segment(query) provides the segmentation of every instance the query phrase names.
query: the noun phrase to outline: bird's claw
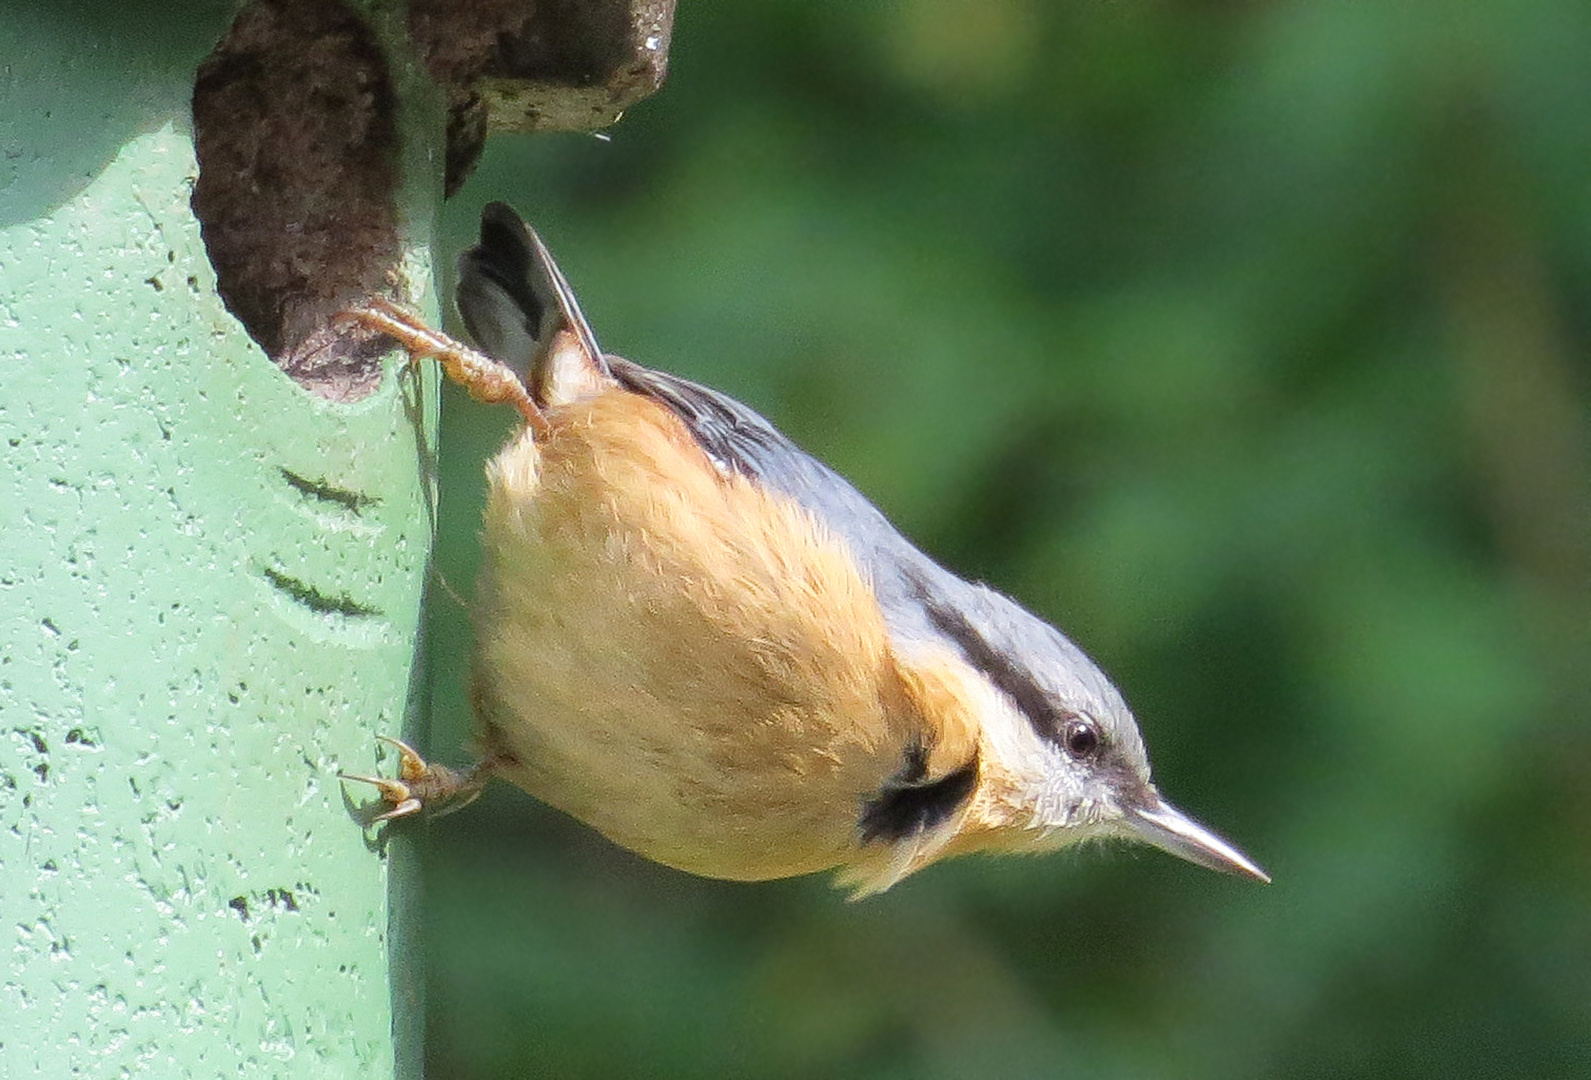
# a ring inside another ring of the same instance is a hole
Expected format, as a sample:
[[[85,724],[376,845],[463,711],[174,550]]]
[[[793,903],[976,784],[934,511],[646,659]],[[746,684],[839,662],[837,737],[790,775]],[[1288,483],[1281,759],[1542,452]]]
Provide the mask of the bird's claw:
[[[396,738],[379,736],[384,741],[397,748],[399,756],[398,777],[390,778],[338,772],[339,779],[368,783],[377,789],[381,798],[390,808],[370,818],[370,825],[412,815],[424,809],[433,808],[439,814],[461,809],[478,797],[486,779],[484,763],[464,772],[428,763],[409,745]]]

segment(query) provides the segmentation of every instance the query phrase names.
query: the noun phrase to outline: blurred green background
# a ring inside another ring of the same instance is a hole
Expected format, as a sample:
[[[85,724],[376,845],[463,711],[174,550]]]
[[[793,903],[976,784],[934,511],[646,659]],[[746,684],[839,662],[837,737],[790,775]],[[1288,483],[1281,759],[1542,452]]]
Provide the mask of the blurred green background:
[[[772,0],[740,6],[682,0],[668,86],[601,140],[585,137],[498,138],[449,211],[446,248],[465,246],[484,200],[509,199],[545,232],[607,350],[706,382],[747,401],[856,482],[910,535],[948,565],[1014,594],[1072,635],[1114,676],[1139,715],[1163,790],[1272,870],[1270,889],[1210,874],[1145,848],[946,864],[854,906],[816,879],[751,886],[702,881],[644,863],[506,786],[428,830],[430,1075],[451,1080],[521,1077],[1591,1077],[1591,368],[1591,7],[1579,0],[1466,3],[1052,3],[1045,0]],[[441,573],[468,596],[483,463],[513,419],[454,394],[445,402]],[[439,590],[433,624],[438,756],[464,757],[467,618]]]

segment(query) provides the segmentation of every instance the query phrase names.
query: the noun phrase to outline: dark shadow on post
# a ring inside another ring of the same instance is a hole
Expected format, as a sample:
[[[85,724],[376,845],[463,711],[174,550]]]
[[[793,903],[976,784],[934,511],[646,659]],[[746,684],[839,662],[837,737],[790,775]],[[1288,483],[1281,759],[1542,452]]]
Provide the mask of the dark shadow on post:
[[[385,342],[356,328],[331,323],[336,312],[366,295],[390,290],[400,251],[394,202],[398,171],[394,94],[379,41],[356,12],[322,0],[257,0],[244,9],[198,72],[192,103],[199,171],[192,202],[225,304],[272,359],[305,388],[336,401],[364,398],[379,385]]]

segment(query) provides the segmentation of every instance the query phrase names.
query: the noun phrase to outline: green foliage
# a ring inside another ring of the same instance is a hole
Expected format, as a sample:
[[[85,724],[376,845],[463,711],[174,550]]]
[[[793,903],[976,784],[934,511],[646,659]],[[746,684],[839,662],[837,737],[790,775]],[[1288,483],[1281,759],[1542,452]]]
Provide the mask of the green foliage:
[[[510,790],[431,830],[431,1074],[448,1077],[1403,1077],[1591,1075],[1590,801],[1591,459],[1587,415],[1591,282],[1591,10],[1578,0],[1501,3],[1047,4],[1040,0],[904,0],[886,5],[782,0],[751,6],[682,3],[669,86],[600,141],[581,137],[499,140],[450,211],[451,243],[463,245],[483,200],[509,198],[546,233],[607,349],[708,382],[751,402],[854,481],[945,563],[1015,594],[1067,630],[1112,673],[1138,711],[1164,791],[1250,850],[1276,877],[1269,889],[1217,877],[1146,850],[948,864],[858,906],[811,880],[752,886],[700,881],[642,863]],[[462,592],[470,581],[480,465],[509,421],[453,396],[445,422],[442,572]],[[463,740],[464,615],[442,598],[436,630],[442,747]]]

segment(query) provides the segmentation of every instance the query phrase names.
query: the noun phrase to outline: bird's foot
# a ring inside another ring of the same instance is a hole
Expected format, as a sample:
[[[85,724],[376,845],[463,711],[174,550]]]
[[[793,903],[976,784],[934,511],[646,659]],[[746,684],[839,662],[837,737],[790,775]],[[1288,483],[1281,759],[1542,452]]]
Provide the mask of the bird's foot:
[[[546,420],[519,377],[508,365],[427,326],[418,315],[384,297],[373,297],[341,313],[341,318],[359,323],[392,338],[409,354],[411,361],[435,358],[448,377],[463,386],[475,400],[490,404],[505,403],[513,404],[539,438],[546,434]]]
[[[382,740],[396,747],[399,754],[398,777],[390,778],[338,772],[338,778],[371,784],[378,789],[382,801],[390,808],[369,819],[371,824],[412,815],[426,809],[439,816],[462,808],[478,798],[490,775],[490,760],[484,760],[468,770],[458,770],[428,763],[411,747],[398,739],[380,736]]]

